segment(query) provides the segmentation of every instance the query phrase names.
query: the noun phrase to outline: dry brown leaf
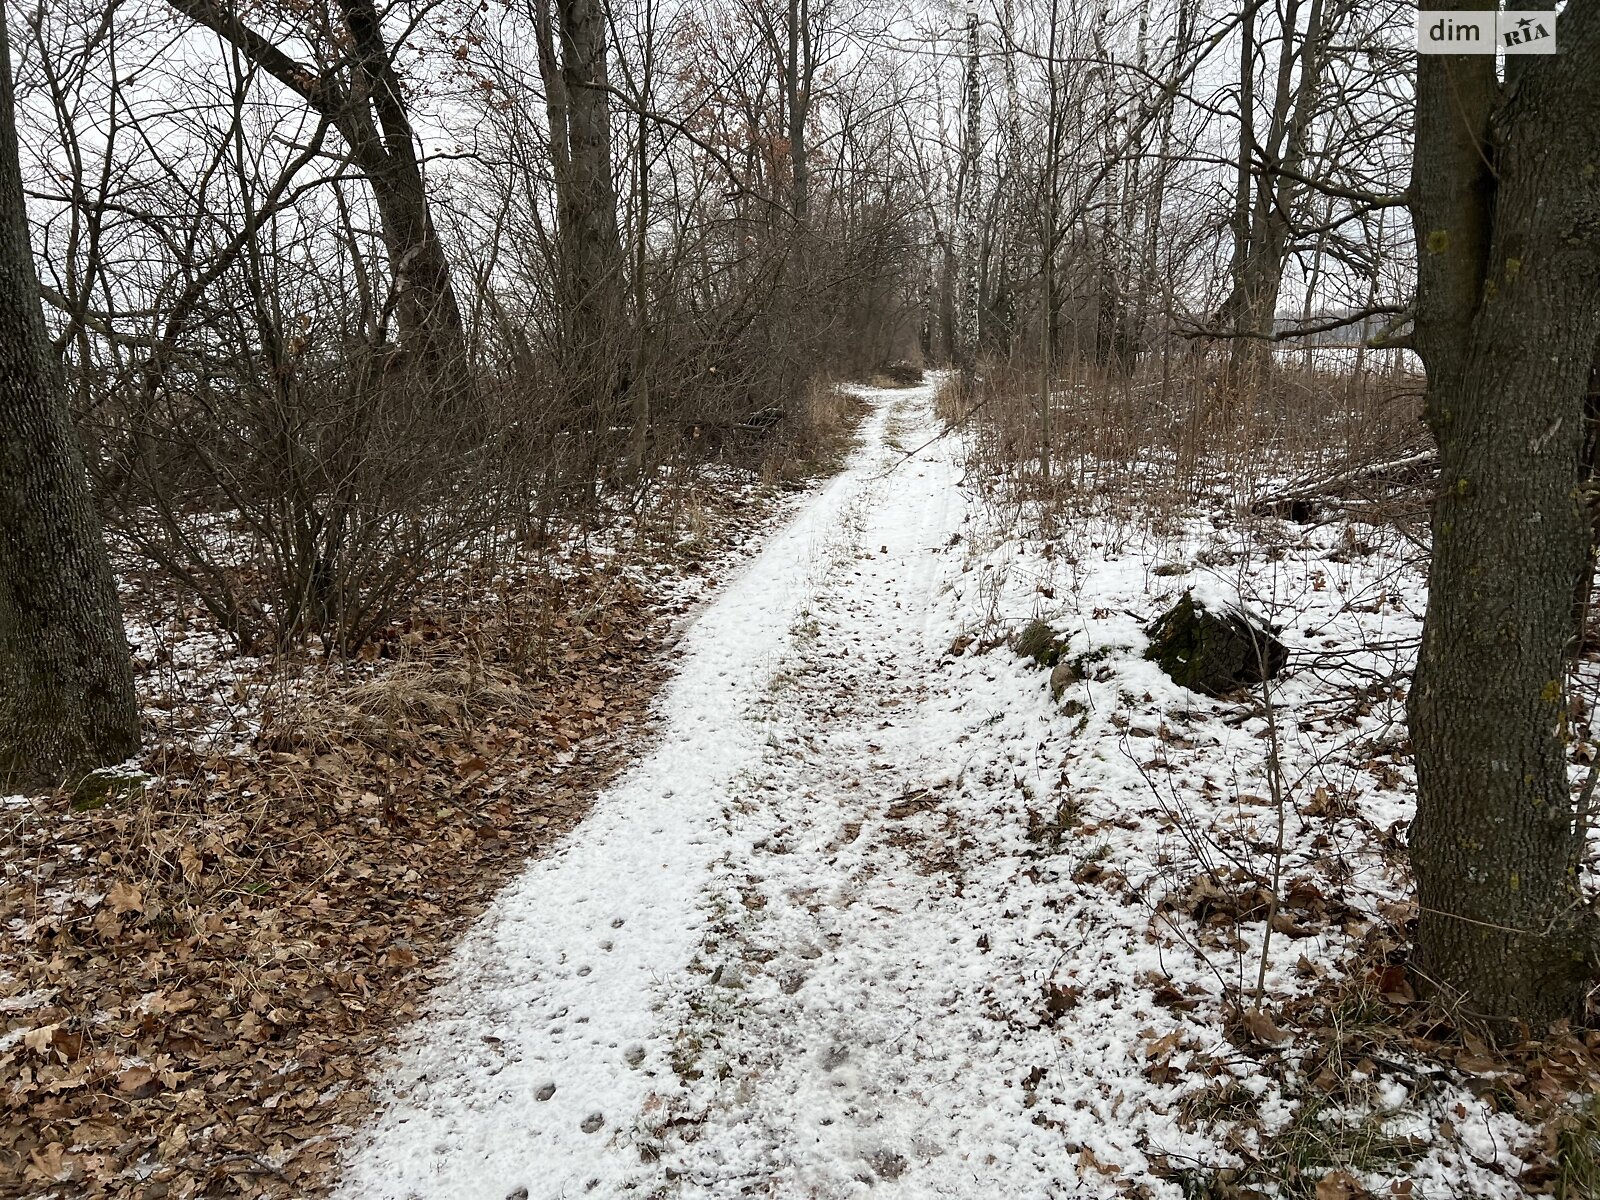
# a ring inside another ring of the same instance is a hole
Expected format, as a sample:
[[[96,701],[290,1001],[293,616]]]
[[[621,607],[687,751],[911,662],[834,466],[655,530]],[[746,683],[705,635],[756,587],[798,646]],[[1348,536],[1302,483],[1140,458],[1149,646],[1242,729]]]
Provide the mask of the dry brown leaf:
[[[1163,1057],[1171,1053],[1180,1043],[1182,1036],[1182,1030],[1174,1030],[1165,1036],[1147,1043],[1145,1049],[1147,1057],[1153,1059]]]
[[[1401,1006],[1413,1003],[1418,999],[1404,966],[1390,965],[1377,972],[1375,981],[1384,1000],[1390,1004]]]
[[[58,1022],[49,1025],[31,1029],[24,1034],[23,1041],[26,1048],[40,1054],[45,1054],[49,1049],[60,1026]]]
[[[1087,1147],[1082,1147],[1079,1152],[1078,1159],[1078,1165],[1082,1168],[1091,1169],[1108,1176],[1117,1176],[1120,1172],[1120,1168],[1113,1164],[1109,1164],[1102,1161]]]
[[[1317,1183],[1315,1190],[1315,1200],[1368,1200],[1370,1194],[1357,1178],[1348,1172],[1339,1169],[1325,1176]]]
[[[1261,1009],[1253,1008],[1243,1013],[1243,1022],[1247,1031],[1254,1040],[1266,1044],[1277,1045],[1289,1040],[1291,1034],[1279,1028],[1268,1014]]]
[[[121,915],[130,912],[142,912],[144,908],[144,898],[139,888],[124,880],[120,879],[113,883],[107,894],[106,899],[114,913]]]
[[[147,1065],[137,1064],[126,1069],[119,1076],[117,1086],[119,1092],[137,1098],[150,1095],[159,1090],[156,1071]]]
[[[185,881],[192,885],[198,884],[202,881],[204,872],[203,858],[198,850],[192,844],[186,844],[179,850],[178,859]]]
[[[29,1164],[25,1172],[26,1177],[36,1182],[55,1182],[66,1178],[70,1174],[65,1148],[60,1142],[52,1142],[41,1149],[32,1151],[29,1156]]]

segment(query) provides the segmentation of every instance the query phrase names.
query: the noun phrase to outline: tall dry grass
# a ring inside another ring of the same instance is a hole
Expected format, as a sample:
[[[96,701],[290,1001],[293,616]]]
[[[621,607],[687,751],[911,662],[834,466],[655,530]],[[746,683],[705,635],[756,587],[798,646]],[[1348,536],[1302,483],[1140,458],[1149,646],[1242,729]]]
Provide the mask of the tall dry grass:
[[[1129,375],[1084,362],[1065,364],[1050,380],[1048,414],[1039,370],[990,361],[967,396],[949,382],[940,395],[941,416],[967,426],[973,462],[1015,498],[1043,502],[1046,508],[1076,505],[1087,497],[1137,497],[1145,507],[1186,507],[1205,497],[1252,508],[1301,485],[1424,452],[1430,443],[1421,420],[1421,376],[1388,353],[1356,364],[1319,363],[1299,354],[1279,363],[1263,383],[1247,390],[1228,387],[1219,362],[1196,354],[1155,354]]]

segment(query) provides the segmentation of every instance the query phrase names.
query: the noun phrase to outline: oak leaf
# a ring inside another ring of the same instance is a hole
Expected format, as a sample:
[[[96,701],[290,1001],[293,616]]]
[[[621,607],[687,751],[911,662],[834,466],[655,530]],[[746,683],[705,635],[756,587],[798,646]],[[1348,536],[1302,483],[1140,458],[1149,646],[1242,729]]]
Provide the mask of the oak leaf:
[[[120,915],[130,912],[142,912],[144,908],[144,899],[140,890],[131,883],[118,879],[109,889],[106,899],[114,912]]]

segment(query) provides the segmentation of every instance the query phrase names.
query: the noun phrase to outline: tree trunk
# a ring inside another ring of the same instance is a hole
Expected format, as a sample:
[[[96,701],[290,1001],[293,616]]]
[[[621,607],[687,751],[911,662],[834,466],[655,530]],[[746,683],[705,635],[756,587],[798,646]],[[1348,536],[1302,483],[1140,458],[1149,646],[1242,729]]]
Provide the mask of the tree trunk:
[[[592,311],[610,313],[618,310],[623,280],[621,241],[618,230],[616,193],[612,173],[605,14],[598,0],[560,0],[563,71],[568,105],[567,124],[570,179],[564,202],[564,229],[568,231],[574,297]]]
[[[599,0],[534,0],[541,72],[545,83],[557,198],[557,266],[562,364],[566,384],[580,412],[600,430],[610,423],[624,391],[627,351],[622,327],[625,314],[623,257],[612,168],[606,19]],[[548,6],[555,4],[556,22],[552,30]]]
[[[999,258],[999,279],[994,294],[995,322],[1005,357],[1009,363],[1017,356],[1019,330],[1018,292],[1024,275],[1023,256],[1023,235],[1025,216],[1022,179],[1022,116],[1019,79],[1017,27],[1013,0],[1003,0],[1001,33],[1004,59],[1006,91],[1003,197],[997,197],[995,209],[999,222],[998,234],[1003,248]]]
[[[382,220],[382,232],[394,282],[398,323],[408,350],[422,366],[425,378],[452,396],[459,396],[468,385],[464,325],[444,248],[433,222],[415,138],[399,80],[372,0],[338,0],[355,52],[351,102],[336,120],[370,185]]]
[[[1420,790],[1411,843],[1421,911],[1415,960],[1420,976],[1470,1014],[1508,1031],[1523,1023],[1537,1030],[1578,1013],[1592,972],[1590,926],[1572,872],[1575,809],[1568,779],[1565,674],[1574,632],[1573,595],[1587,562],[1590,528],[1581,481],[1587,386],[1600,323],[1600,181],[1595,178],[1593,131],[1600,122],[1600,90],[1590,72],[1600,45],[1600,7],[1569,7],[1560,22],[1561,54],[1526,62],[1501,102],[1490,56],[1424,56],[1420,59],[1413,214],[1420,257],[1416,345],[1428,370],[1426,416],[1441,449],[1441,484],[1434,506],[1429,603],[1409,709]],[[1492,10],[1483,0],[1456,8]]]
[[[1322,0],[1310,0],[1305,34],[1296,45],[1294,33],[1300,9],[1299,0],[1289,0],[1283,15],[1285,32],[1279,51],[1277,75],[1264,145],[1266,160],[1261,179],[1252,185],[1246,170],[1249,160],[1248,148],[1241,147],[1240,186],[1247,201],[1235,215],[1245,235],[1236,240],[1233,290],[1223,306],[1236,334],[1230,353],[1230,374],[1238,386],[1263,381],[1273,361],[1266,336],[1272,333],[1288,250],[1292,220],[1303,186],[1294,176],[1303,171],[1324,73],[1329,29],[1325,26]],[[1245,134],[1255,140],[1253,116],[1246,124]],[[1248,46],[1252,37],[1247,16],[1245,32]],[[1288,173],[1274,172],[1280,164]]]
[[[1239,143],[1235,168],[1234,211],[1232,215],[1233,257],[1231,266],[1232,290],[1223,307],[1223,316],[1233,327],[1235,334],[1245,332],[1240,327],[1241,307],[1250,285],[1249,270],[1253,204],[1253,153],[1255,138],[1255,15],[1261,0],[1248,0],[1241,14],[1239,94]],[[1227,382],[1230,388],[1239,389],[1248,383],[1254,348],[1246,345],[1246,339],[1237,336],[1229,348]]]
[[[400,80],[382,34],[381,21],[372,0],[338,0],[349,38],[350,86],[330,72],[318,72],[297,62],[239,18],[235,8],[209,0],[168,0],[173,8],[227,40],[246,58],[335,124],[370,186],[382,221],[382,235],[390,262],[402,345],[425,372],[424,379],[447,396],[458,395],[468,382],[464,328],[446,253],[431,218],[422,170]]]
[[[139,748],[139,729],[131,666],[115,585],[43,319],[24,206],[4,12],[0,8],[0,790],[49,786],[126,758]]]
[[[960,202],[960,227],[961,251],[956,358],[964,393],[970,394],[974,384],[978,349],[981,290],[979,257],[982,245],[980,194],[981,154],[980,30],[978,11],[974,8],[967,13],[967,34],[966,79],[964,93],[964,116],[962,182]]]
[[[1594,648],[1588,637],[1596,567],[1596,555],[1600,550],[1600,345],[1597,345],[1591,364],[1584,406],[1584,430],[1579,470],[1582,489],[1589,513],[1590,533],[1587,556],[1573,598],[1575,653],[1580,653]]]
[[[808,221],[810,189],[809,153],[806,128],[811,104],[812,48],[811,43],[812,33],[808,0],[789,0],[787,19],[787,60],[785,64],[785,102],[791,171],[792,211],[796,224],[803,226]]]

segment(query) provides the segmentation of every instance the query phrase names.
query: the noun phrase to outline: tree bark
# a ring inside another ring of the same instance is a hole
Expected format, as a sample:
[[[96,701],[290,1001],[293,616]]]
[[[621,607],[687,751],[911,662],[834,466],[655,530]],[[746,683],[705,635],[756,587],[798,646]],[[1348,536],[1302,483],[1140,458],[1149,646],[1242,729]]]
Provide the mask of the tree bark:
[[[1284,31],[1264,148],[1266,160],[1260,180],[1252,182],[1248,168],[1253,146],[1242,146],[1239,166],[1242,201],[1235,217],[1244,235],[1236,239],[1233,290],[1223,306],[1236,335],[1230,351],[1230,374],[1238,385],[1262,381],[1271,365],[1270,343],[1263,338],[1272,332],[1292,228],[1291,222],[1304,187],[1296,177],[1304,170],[1312,126],[1321,92],[1330,30],[1325,25],[1323,0],[1309,0],[1305,33],[1297,44],[1294,37],[1300,10],[1299,0],[1289,0],[1283,14]],[[1247,121],[1244,136],[1255,139],[1253,118]],[[1247,44],[1254,40],[1246,17]]]
[[[1428,370],[1426,416],[1441,450],[1441,482],[1434,506],[1430,598],[1409,708],[1420,790],[1411,843],[1421,911],[1415,961],[1421,977],[1476,1018],[1508,1031],[1524,1024],[1537,1030],[1578,1014],[1592,971],[1591,925],[1572,873],[1575,811],[1568,775],[1565,674],[1574,632],[1573,595],[1587,563],[1590,525],[1581,483],[1589,372],[1600,328],[1600,192],[1592,130],[1600,123],[1600,89],[1590,72],[1600,45],[1600,6],[1578,4],[1560,18],[1561,54],[1526,62],[1502,98],[1490,56],[1421,56],[1412,209],[1418,245],[1419,285],[1415,344]],[[1453,7],[1492,11],[1486,0]]]
[[[4,9],[0,9],[0,790],[49,786],[127,758],[139,748],[139,728],[130,657],[113,576],[42,314],[22,189]]]
[[[570,392],[582,412],[600,428],[608,422],[624,388],[624,267],[612,167],[605,14],[599,0],[534,0],[541,71],[545,83],[557,197],[557,266],[563,370]],[[552,26],[548,5],[554,2],[556,18]]]
[[[975,382],[978,349],[981,294],[980,257],[982,240],[980,196],[981,190],[981,119],[980,26],[977,8],[970,8],[966,20],[967,42],[959,227],[961,250],[956,356],[963,392],[970,394]]]
[[[338,0],[354,52],[351,99],[338,123],[372,189],[382,220],[382,232],[393,275],[399,326],[429,378],[455,396],[468,386],[464,327],[447,257],[432,218],[414,132],[400,82],[372,0]]]
[[[810,181],[807,124],[811,102],[811,89],[814,66],[812,59],[812,36],[809,0],[789,0],[787,18],[787,60],[785,66],[785,101],[791,170],[792,212],[797,225],[805,226],[809,215]]]
[[[1235,168],[1235,190],[1232,220],[1234,249],[1231,267],[1232,290],[1223,307],[1224,316],[1239,333],[1240,306],[1249,286],[1250,241],[1252,228],[1253,158],[1255,139],[1255,14],[1262,0],[1248,0],[1240,16],[1239,143]],[[1248,383],[1249,362],[1240,343],[1240,338],[1230,346],[1227,383],[1236,390]]]

